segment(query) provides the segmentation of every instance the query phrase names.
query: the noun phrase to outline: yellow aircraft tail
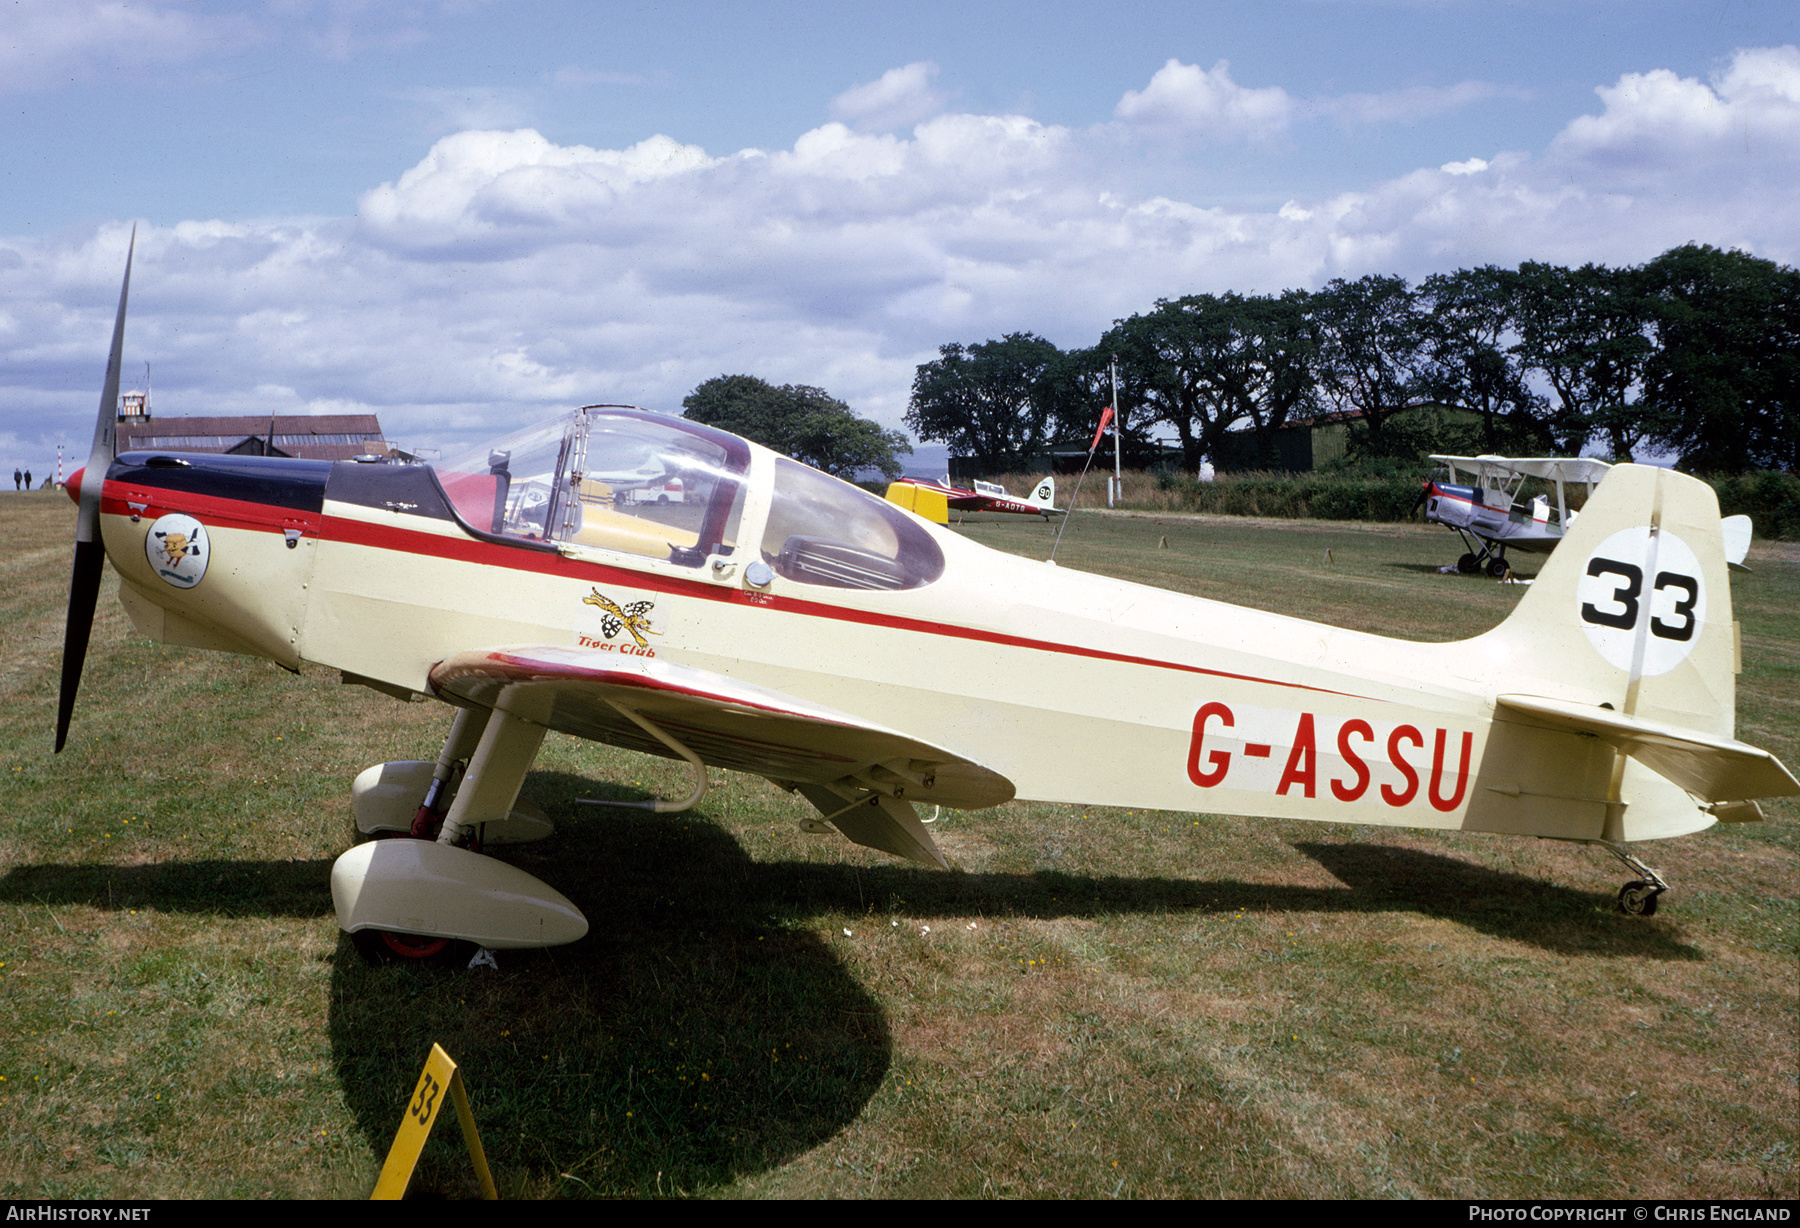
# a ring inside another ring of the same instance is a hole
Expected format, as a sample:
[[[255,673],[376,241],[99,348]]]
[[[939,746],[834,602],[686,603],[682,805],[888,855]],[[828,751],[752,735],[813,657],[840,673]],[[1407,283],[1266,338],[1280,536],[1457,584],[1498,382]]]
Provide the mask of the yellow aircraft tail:
[[[910,482],[897,481],[889,484],[885,495],[889,501],[907,509],[936,524],[948,524],[947,496],[941,491],[928,489]]]

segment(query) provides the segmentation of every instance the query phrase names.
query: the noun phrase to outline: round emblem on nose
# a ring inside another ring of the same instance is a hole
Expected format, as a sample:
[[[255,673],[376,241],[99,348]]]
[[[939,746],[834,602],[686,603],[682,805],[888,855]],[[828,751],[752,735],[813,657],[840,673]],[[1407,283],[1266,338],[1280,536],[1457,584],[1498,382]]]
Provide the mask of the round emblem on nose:
[[[191,589],[204,578],[210,555],[210,538],[202,524],[191,516],[180,513],[171,513],[158,518],[151,526],[145,540],[146,558],[152,568],[164,581],[180,589]]]

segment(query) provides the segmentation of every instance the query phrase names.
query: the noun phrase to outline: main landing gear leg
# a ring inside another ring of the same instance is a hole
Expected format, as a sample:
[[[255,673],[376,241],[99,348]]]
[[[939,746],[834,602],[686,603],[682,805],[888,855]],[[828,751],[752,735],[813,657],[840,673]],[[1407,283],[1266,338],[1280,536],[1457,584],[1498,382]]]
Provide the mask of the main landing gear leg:
[[[446,816],[437,843],[456,846],[479,834],[479,825],[485,821],[503,819],[509,814],[546,733],[546,726],[497,705],[482,729],[466,775]]]
[[[1470,534],[1466,529],[1457,528],[1457,532],[1465,547],[1466,552],[1457,559],[1456,567],[1459,573],[1467,575],[1481,573],[1490,556],[1488,543]]]
[[[518,792],[542,742],[552,700],[525,687],[508,687],[501,693],[491,715],[458,722],[446,744],[441,765],[451,767],[468,739],[475,740],[465,775],[435,840],[373,840],[354,846],[334,862],[330,884],[339,927],[365,949],[414,960],[448,958],[465,944],[490,950],[544,947],[576,941],[587,933],[587,922],[572,902],[526,872],[473,850],[488,825],[518,826]]]
[[[412,838],[429,839],[433,836],[432,828],[442,817],[458,774],[476,748],[488,722],[490,713],[486,708],[467,707],[458,709],[434,768],[431,783],[413,821],[411,832]]]
[[[1633,855],[1627,846],[1610,840],[1597,841],[1642,879],[1626,883],[1619,891],[1616,904],[1621,912],[1633,916],[1650,916],[1656,913],[1660,895],[1669,890],[1669,885],[1658,872]]]

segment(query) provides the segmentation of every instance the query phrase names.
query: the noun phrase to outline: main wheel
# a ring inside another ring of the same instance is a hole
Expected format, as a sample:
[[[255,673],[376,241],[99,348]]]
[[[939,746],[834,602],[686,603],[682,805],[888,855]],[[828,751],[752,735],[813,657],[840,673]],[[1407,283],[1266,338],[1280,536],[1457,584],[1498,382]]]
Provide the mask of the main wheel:
[[[1489,560],[1486,569],[1489,576],[1497,580],[1504,578],[1509,568],[1504,559],[1496,557]]]
[[[1479,556],[1471,552],[1460,557],[1456,565],[1459,572],[1463,574],[1475,574],[1480,570],[1481,564]]]
[[[453,964],[466,961],[470,943],[448,938],[371,929],[364,929],[351,935],[353,943],[366,960],[373,963]]]
[[[1619,910],[1626,915],[1635,916],[1650,916],[1656,914],[1660,892],[1649,883],[1642,881],[1633,881],[1624,885],[1619,891],[1617,903]]]

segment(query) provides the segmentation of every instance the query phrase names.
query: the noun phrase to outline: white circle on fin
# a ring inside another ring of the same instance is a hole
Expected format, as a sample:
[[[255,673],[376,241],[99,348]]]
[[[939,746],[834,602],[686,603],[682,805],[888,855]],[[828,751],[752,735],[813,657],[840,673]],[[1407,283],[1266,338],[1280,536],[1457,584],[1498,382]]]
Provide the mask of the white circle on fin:
[[[191,589],[204,578],[210,555],[210,539],[203,525],[193,517],[182,513],[170,513],[160,517],[151,525],[145,540],[146,557],[152,569],[166,582],[179,589]]]
[[[1666,530],[1653,535],[1649,526],[1637,526],[1614,533],[1590,553],[1576,588],[1577,615],[1595,651],[1616,668],[1646,676],[1663,675],[1684,661],[1704,633],[1707,611],[1705,580],[1697,555],[1681,538]]]

